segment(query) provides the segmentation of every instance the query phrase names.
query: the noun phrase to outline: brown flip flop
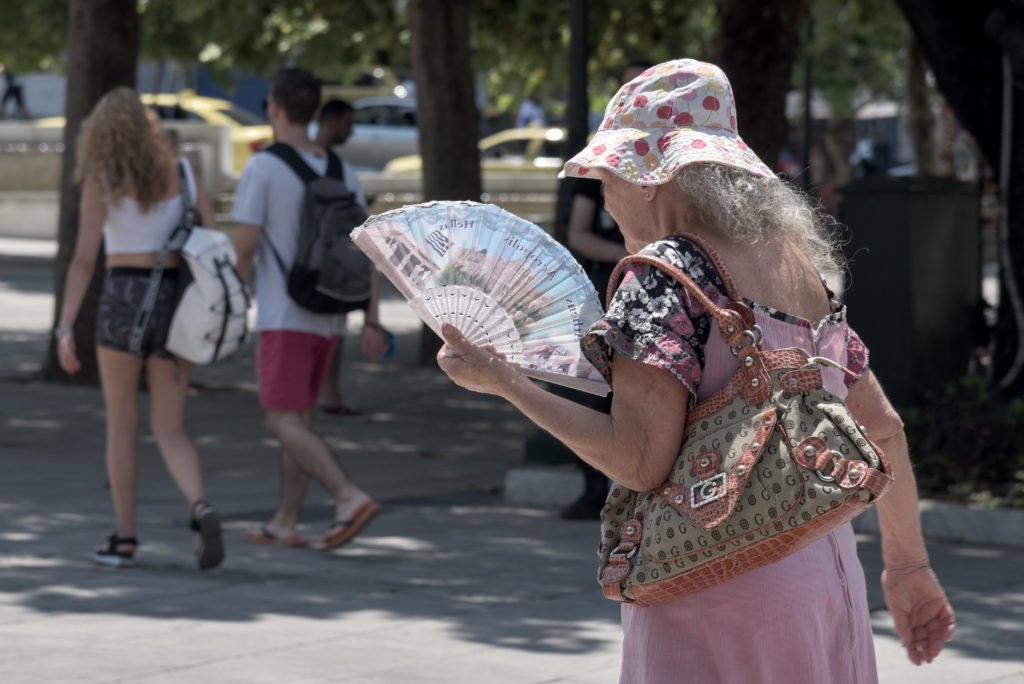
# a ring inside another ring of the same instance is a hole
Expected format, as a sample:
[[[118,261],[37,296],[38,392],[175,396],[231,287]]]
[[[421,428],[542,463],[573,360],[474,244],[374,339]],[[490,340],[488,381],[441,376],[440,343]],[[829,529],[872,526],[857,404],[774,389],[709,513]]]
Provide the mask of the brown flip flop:
[[[322,406],[321,411],[328,415],[347,417],[360,417],[365,415],[365,413],[358,409],[343,404],[339,406]]]
[[[365,503],[355,511],[350,519],[335,521],[328,531],[315,545],[316,550],[324,551],[334,548],[348,541],[358,533],[381,507],[379,503],[371,500]]]
[[[249,530],[244,533],[244,537],[245,541],[256,544],[272,545],[293,548],[299,548],[308,546],[308,541],[296,535],[284,538],[273,535],[264,525],[258,530]]]

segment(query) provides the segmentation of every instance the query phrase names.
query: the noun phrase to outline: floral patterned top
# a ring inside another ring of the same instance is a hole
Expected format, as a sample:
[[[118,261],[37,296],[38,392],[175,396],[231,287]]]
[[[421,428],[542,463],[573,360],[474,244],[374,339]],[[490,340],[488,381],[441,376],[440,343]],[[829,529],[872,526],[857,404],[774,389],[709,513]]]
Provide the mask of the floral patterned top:
[[[611,358],[614,351],[646,364],[658,367],[670,373],[689,389],[691,404],[696,400],[704,366],[704,351],[714,321],[701,304],[690,297],[683,287],[662,271],[646,264],[634,264],[627,268],[604,317],[593,325],[581,341],[582,352],[612,385]],[[724,306],[728,299],[722,279],[714,267],[697,247],[683,237],[672,237],[648,245],[639,254],[657,257],[672,264],[691,277],[712,301]],[[868,350],[855,332],[847,327],[846,348],[848,369],[861,374],[867,366]],[[746,303],[755,311],[784,322],[797,323],[800,318],[745,299]],[[841,322],[846,310],[828,291],[833,311],[817,325],[822,328],[832,323]],[[856,380],[847,378],[847,387]]]

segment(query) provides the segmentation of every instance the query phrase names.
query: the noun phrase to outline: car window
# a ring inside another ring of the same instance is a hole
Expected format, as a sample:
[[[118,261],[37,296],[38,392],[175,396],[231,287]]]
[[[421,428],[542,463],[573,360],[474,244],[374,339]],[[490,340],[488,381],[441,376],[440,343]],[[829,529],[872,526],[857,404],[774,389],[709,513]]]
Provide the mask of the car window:
[[[267,120],[256,114],[240,107],[232,106],[230,108],[218,110],[223,114],[242,126],[255,126],[268,125]]]
[[[371,106],[355,110],[353,117],[353,122],[357,124],[382,125],[387,123],[388,115],[387,108],[383,106]]]
[[[555,141],[545,140],[542,145],[537,157],[542,157],[562,159],[566,159],[567,148],[567,144],[565,140],[559,141]]]
[[[180,121],[187,120],[200,121],[204,120],[200,116],[193,112],[187,110],[176,103],[175,105],[148,105],[157,113],[159,120],[171,120]]]
[[[525,154],[528,141],[520,139],[516,140],[508,140],[494,145],[484,150],[482,155],[484,159],[488,159],[505,161],[522,160]]]
[[[566,141],[554,141],[544,140],[541,145],[533,161],[534,166],[543,168],[556,167],[560,167],[566,158],[566,152],[567,150]]]
[[[356,109],[353,116],[353,123],[375,125],[406,126],[416,126],[415,113],[412,109],[390,105],[373,105]]]

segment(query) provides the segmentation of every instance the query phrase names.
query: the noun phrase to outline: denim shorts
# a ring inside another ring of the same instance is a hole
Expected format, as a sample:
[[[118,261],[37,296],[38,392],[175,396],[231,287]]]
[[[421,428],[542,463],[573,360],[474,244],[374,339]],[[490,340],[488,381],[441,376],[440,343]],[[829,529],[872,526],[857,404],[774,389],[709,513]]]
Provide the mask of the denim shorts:
[[[126,267],[115,267],[108,270],[102,289],[98,308],[96,330],[96,345],[131,354],[130,345],[131,335],[136,316],[150,282],[151,270],[146,268]],[[173,359],[173,355],[165,349],[166,339],[178,298],[178,278],[177,269],[164,269],[154,307],[142,340],[140,355],[143,359],[155,354],[158,358]]]

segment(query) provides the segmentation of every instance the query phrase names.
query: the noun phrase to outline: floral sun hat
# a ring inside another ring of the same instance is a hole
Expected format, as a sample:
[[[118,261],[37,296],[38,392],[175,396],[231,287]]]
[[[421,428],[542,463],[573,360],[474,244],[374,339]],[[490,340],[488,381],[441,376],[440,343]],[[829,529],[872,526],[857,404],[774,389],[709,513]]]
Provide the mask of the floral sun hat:
[[[586,177],[592,168],[608,169],[628,182],[639,185],[660,185],[674,177],[683,166],[698,162],[714,162],[744,169],[759,176],[773,176],[773,172],[743,141],[738,134],[732,89],[724,72],[715,65],[691,59],[681,59],[663,63],[649,69],[622,87],[607,106],[602,124],[588,145],[565,163],[559,179],[567,176]]]

